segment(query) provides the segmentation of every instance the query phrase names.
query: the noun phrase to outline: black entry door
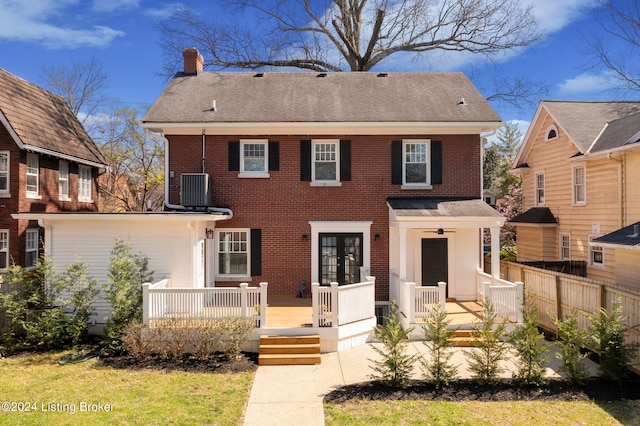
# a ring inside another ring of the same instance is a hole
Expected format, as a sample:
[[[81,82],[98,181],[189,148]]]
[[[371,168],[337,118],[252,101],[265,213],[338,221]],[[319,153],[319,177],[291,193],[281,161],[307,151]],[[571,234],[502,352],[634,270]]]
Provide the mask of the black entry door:
[[[433,239],[422,239],[422,286],[437,286],[440,281],[448,282],[448,267],[447,238],[437,238]]]
[[[344,233],[319,233],[320,255],[319,263],[320,265],[320,284],[327,285],[333,282],[338,282],[340,285],[360,282],[360,268],[362,265],[362,245],[363,235],[360,233],[356,234]]]

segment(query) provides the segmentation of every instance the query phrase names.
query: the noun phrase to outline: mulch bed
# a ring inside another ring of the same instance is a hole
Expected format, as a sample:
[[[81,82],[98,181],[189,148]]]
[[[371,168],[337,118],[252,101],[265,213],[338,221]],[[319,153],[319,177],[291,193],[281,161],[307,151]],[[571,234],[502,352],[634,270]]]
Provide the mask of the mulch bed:
[[[176,360],[170,359],[169,360],[158,357],[151,357],[144,360],[140,360],[130,355],[101,357],[99,361],[102,365],[113,368],[139,370],[156,370],[173,371],[171,370],[199,373],[234,373],[248,371],[255,371],[258,367],[258,354],[250,353],[243,353],[239,359],[233,360],[229,360],[223,354],[218,354],[205,360],[188,357]]]

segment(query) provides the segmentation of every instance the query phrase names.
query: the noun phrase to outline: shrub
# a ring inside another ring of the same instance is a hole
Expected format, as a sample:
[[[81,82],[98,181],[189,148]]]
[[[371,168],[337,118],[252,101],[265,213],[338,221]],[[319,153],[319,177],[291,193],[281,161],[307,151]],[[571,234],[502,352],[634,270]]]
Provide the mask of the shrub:
[[[585,380],[590,376],[584,364],[580,361],[588,356],[582,352],[582,348],[586,347],[589,342],[589,331],[586,329],[579,329],[578,322],[578,313],[576,309],[572,308],[569,315],[565,317],[562,321],[557,318],[552,319],[558,330],[558,335],[559,339],[558,344],[560,351],[556,353],[556,357],[563,363],[560,367],[560,371],[566,374],[569,380],[573,383],[583,384]]]
[[[629,377],[630,370],[635,354],[638,349],[638,344],[626,343],[625,338],[627,330],[625,326],[625,320],[622,315],[622,305],[618,296],[613,302],[610,312],[601,307],[597,313],[590,317],[591,323],[589,330],[594,339],[595,348],[598,353],[600,358],[599,369],[599,376],[606,379],[621,382]]]
[[[508,349],[505,343],[501,340],[505,335],[505,327],[503,323],[496,323],[497,315],[493,305],[486,296],[483,306],[482,318],[480,322],[473,325],[473,330],[472,335],[475,348],[474,350],[466,352],[470,359],[469,363],[469,367],[476,381],[482,384],[494,384],[500,373],[504,372],[504,368],[500,367],[500,362],[504,360]]]
[[[447,319],[447,314],[436,306],[431,309],[427,318],[426,324],[422,326],[425,339],[424,344],[428,347],[429,360],[422,359],[421,363],[426,377],[438,388],[448,386],[450,382],[456,379],[457,373],[457,366],[452,365],[450,360],[453,354],[449,350],[452,346],[451,340],[453,337],[457,328],[449,328],[451,321]]]
[[[219,337],[222,351],[229,360],[234,360],[239,358],[242,350],[242,346],[248,341],[251,336],[254,326],[253,322],[250,318],[240,317],[230,317],[219,320],[219,325],[220,330]]]
[[[137,320],[133,320],[122,329],[122,343],[125,351],[138,359],[143,360],[149,357],[151,353],[151,342],[148,333],[143,337],[143,333],[148,330],[147,326],[143,323]]]
[[[153,273],[148,270],[148,258],[141,254],[134,253],[130,244],[117,237],[111,251],[108,272],[108,278],[109,284],[103,287],[107,299],[110,303],[112,308],[112,315],[107,320],[105,332],[106,347],[110,353],[120,353],[124,352],[122,344],[122,331],[133,320],[142,321],[142,284],[151,281]]]
[[[544,334],[539,331],[537,325],[538,312],[535,303],[534,294],[530,291],[526,289],[522,306],[522,313],[523,323],[517,326],[509,336],[511,342],[518,355],[517,366],[518,370],[516,376],[520,381],[526,384],[535,384],[539,385],[545,383],[545,366],[550,362],[550,357],[544,354],[549,350],[549,345],[545,343]]]
[[[384,349],[373,346],[374,351],[383,357],[381,361],[374,361],[374,371],[379,375],[372,375],[372,378],[381,380],[384,384],[394,387],[405,387],[410,378],[416,357],[416,355],[409,356],[405,353],[410,334],[414,328],[404,330],[398,318],[398,308],[396,302],[392,300],[389,313],[385,320],[385,325],[379,325],[374,329],[375,337],[384,344]]]

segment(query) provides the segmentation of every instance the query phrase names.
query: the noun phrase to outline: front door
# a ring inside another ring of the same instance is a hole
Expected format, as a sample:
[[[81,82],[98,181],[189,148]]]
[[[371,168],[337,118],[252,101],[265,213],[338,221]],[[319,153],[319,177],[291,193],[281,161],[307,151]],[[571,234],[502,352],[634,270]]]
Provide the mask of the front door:
[[[354,234],[346,233],[321,233],[319,236],[319,242],[320,246],[319,250],[320,256],[319,262],[320,266],[320,284],[327,285],[333,282],[338,282],[340,285],[360,282],[360,268],[362,265],[362,248],[363,234],[359,233]]]
[[[447,238],[437,238],[433,239],[422,239],[422,286],[437,286],[439,281],[448,282],[448,265],[447,242]],[[447,284],[447,293],[449,287]]]

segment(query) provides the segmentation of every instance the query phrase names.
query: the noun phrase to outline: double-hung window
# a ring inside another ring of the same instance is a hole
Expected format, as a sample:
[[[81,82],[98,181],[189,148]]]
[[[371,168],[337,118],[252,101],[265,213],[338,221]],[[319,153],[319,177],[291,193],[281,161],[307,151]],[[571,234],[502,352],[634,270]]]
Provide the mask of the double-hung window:
[[[39,198],[39,158],[37,154],[27,153],[26,183],[26,194],[28,198]]]
[[[430,140],[412,140],[410,141],[403,141],[403,185],[414,186],[426,186],[431,184],[430,179],[430,161],[429,163],[430,144]]]
[[[0,197],[4,196],[5,197],[9,196],[10,189],[9,186],[10,179],[9,178],[9,161],[10,151],[0,151]]]
[[[339,146],[339,140],[314,140],[312,144],[313,149],[312,154],[312,182],[340,182],[340,160],[339,155],[340,151]]]
[[[59,172],[58,183],[59,199],[62,200],[67,201],[70,199],[69,192],[69,163],[63,160],[59,160]]]
[[[571,237],[569,233],[560,233],[560,241],[559,256],[561,261],[571,260]]]
[[[241,140],[240,143],[240,177],[269,177],[268,173],[269,169],[268,163],[269,155],[268,149],[269,145],[267,140]]]
[[[535,184],[535,206],[545,206],[545,176],[544,172],[536,172],[535,175],[534,186]]]
[[[25,267],[35,267],[38,257],[39,252],[38,251],[39,246],[38,241],[39,237],[39,233],[38,229],[27,229],[25,233],[26,238],[25,261]]]
[[[78,168],[78,200],[84,202],[92,202],[92,173],[91,168],[87,166],[79,165]]]
[[[589,244],[589,266],[594,267],[604,267],[604,247],[597,245],[593,245]],[[601,235],[595,235],[591,234],[589,237],[589,242]]]
[[[586,171],[584,165],[577,165],[572,168],[572,200],[574,205],[586,205]]]
[[[0,270],[6,270],[9,266],[9,230],[0,230]]]
[[[249,260],[250,262],[250,251],[249,230],[222,230],[217,232],[218,238],[217,243],[217,276],[248,276],[250,269]]]

